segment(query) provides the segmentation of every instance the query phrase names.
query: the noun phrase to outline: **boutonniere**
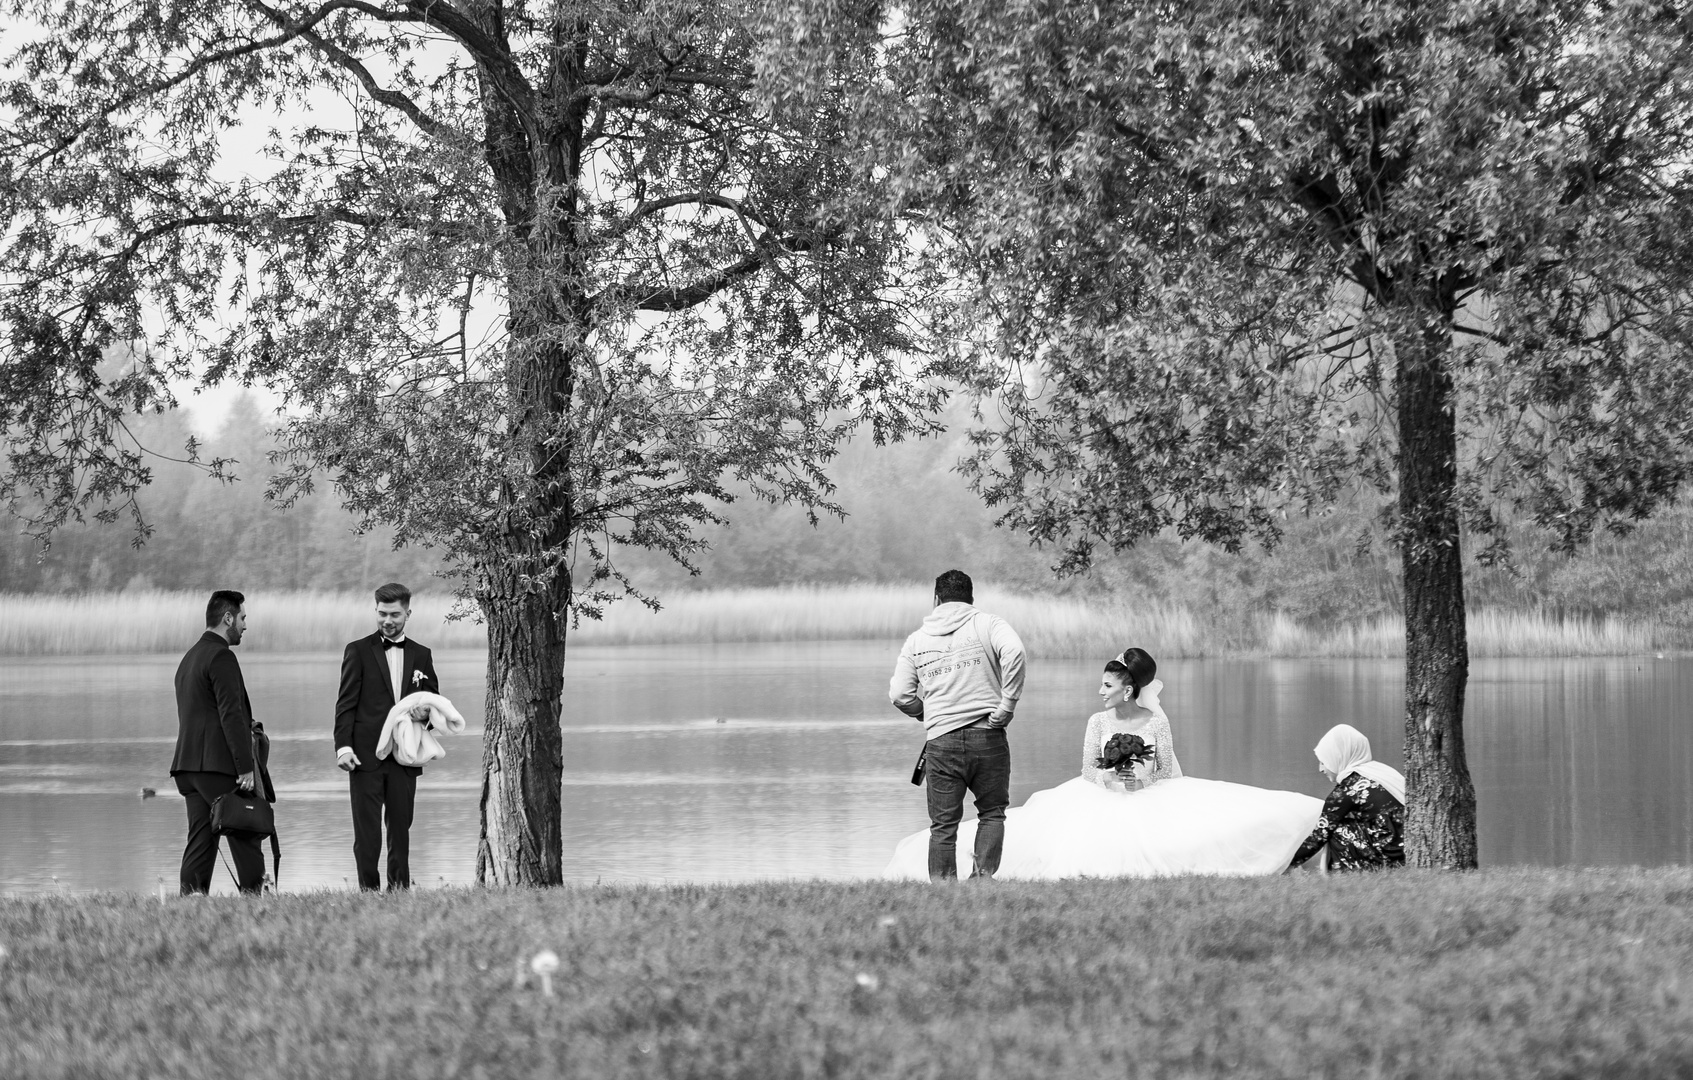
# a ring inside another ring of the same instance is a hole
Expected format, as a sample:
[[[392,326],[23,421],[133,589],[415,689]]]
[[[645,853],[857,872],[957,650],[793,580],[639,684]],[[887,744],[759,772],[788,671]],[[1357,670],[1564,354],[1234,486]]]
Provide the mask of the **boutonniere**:
[[[420,670],[415,670],[412,677],[412,681],[415,688],[426,680],[427,676]]]

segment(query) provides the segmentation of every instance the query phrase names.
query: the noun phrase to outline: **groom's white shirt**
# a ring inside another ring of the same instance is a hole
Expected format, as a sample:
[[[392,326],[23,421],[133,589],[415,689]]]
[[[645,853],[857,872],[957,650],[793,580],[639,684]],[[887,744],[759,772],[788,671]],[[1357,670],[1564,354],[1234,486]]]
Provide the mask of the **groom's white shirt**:
[[[394,701],[398,702],[404,695],[403,690],[403,670],[405,661],[403,644],[406,639],[402,637],[396,640],[403,646],[399,648],[382,648],[390,675],[390,683]]]

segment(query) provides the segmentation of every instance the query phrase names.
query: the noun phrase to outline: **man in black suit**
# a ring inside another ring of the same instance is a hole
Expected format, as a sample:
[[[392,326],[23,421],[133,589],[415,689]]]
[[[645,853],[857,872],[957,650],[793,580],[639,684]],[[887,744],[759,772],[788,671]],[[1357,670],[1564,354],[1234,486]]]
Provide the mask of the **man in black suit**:
[[[389,757],[378,759],[376,751],[387,714],[399,698],[416,691],[440,692],[429,649],[405,637],[411,593],[405,586],[389,582],[375,591],[378,632],[345,646],[335,720],[335,742],[338,766],[349,774],[354,836],[354,853],[360,889],[380,889],[378,862],[385,814],[388,849],[387,872],[389,889],[409,888],[409,829],[413,820],[416,786],[421,767],[404,766]]]
[[[239,664],[231,648],[241,642],[247,627],[243,593],[217,590],[207,605],[207,629],[185,655],[174,678],[179,720],[179,734],[170,772],[187,804],[188,834],[179,876],[182,894],[208,893],[216,862],[217,834],[212,831],[211,807],[219,796],[236,789],[251,793],[259,782],[268,801],[276,801],[261,761],[255,760],[254,730],[250,704]],[[227,835],[240,891],[255,894],[263,888],[264,862],[258,837],[232,833]]]

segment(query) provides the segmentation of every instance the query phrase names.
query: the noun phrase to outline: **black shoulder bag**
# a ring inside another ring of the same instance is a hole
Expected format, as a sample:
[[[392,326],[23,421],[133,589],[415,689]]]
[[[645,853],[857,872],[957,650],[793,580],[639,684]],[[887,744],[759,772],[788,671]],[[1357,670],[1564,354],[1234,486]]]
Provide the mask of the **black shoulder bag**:
[[[214,833],[220,835],[229,834],[256,839],[268,836],[273,855],[273,887],[280,882],[280,852],[272,805],[263,796],[263,770],[259,753],[258,731],[254,731],[252,750],[254,790],[247,794],[237,788],[219,796],[213,803],[211,809],[211,822]]]

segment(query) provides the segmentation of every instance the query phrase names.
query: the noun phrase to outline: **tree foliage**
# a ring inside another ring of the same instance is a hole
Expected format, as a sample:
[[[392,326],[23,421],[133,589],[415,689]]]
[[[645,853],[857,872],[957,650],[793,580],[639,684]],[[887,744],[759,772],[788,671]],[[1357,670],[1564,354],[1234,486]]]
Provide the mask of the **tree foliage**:
[[[873,153],[908,168],[897,182],[911,204],[932,208],[959,243],[947,250],[980,286],[960,327],[975,327],[967,368],[1013,422],[986,436],[981,464],[989,499],[1084,563],[1095,540],[1126,544],[1167,525],[1228,546],[1278,537],[1276,506],[1320,506],[1355,477],[1389,489],[1395,468],[1390,345],[1407,320],[1446,319],[1464,444],[1460,495],[1470,527],[1487,534],[1503,501],[1572,547],[1601,525],[1626,529],[1676,490],[1689,465],[1689,275],[1693,273],[1693,120],[1689,114],[1690,16],[1676,5],[1309,3],[1085,6],[1033,1],[990,14],[955,4],[910,4],[901,45],[891,50],[887,89],[908,103]]]
[[[1474,865],[1474,818],[1460,730],[1466,660],[1460,544],[1466,530],[1485,538],[1488,558],[1506,553],[1505,520],[1528,520],[1569,550],[1601,527],[1623,531],[1673,497],[1693,466],[1693,17],[1682,3],[1346,0],[1126,4],[1020,0],[990,8],[948,0],[922,0],[899,7],[862,136],[867,155],[888,165],[899,208],[931,216],[935,250],[968,284],[953,362],[990,407],[971,469],[1004,521],[1062,549],[1069,570],[1167,528],[1228,547],[1280,539],[1284,514],[1330,505],[1357,483],[1395,497],[1389,529],[1401,552],[1408,635],[1407,723],[1412,858],[1443,865]],[[827,58],[811,39],[850,43],[875,23],[830,35],[852,12],[820,1],[795,18],[801,53]]]
[[[866,50],[838,54],[804,107],[768,109],[752,91],[763,38],[744,5],[667,0],[276,0],[187,0],[167,5],[13,4],[41,32],[14,50],[0,97],[6,120],[0,139],[0,318],[6,341],[7,496],[38,506],[44,533],[86,508],[122,502],[148,479],[144,454],[119,438],[127,412],[170,404],[173,382],[261,381],[284,395],[290,470],[275,485],[285,500],[325,473],[364,522],[443,547],[491,626],[483,865],[500,881],[558,881],[557,714],[567,618],[634,589],[614,560],[619,545],[655,548],[688,562],[731,477],[766,497],[828,508],[826,461],[845,432],[866,423],[880,439],[922,426],[934,392],[909,376],[901,233],[886,216],[841,217],[835,192],[862,179],[842,150],[841,90],[871,62]],[[268,172],[243,172],[228,154],[232,132],[270,123]],[[117,379],[102,379],[99,360],[116,345],[134,345],[136,358]]]
[[[299,486],[324,467],[363,515],[395,524],[403,540],[441,540],[472,561],[502,529],[543,529],[520,439],[569,443],[572,535],[594,538],[592,577],[616,576],[607,540],[657,546],[685,559],[725,472],[750,480],[770,496],[818,502],[828,489],[816,467],[845,428],[862,418],[897,432],[917,401],[890,378],[889,351],[905,343],[898,308],[880,298],[891,283],[890,234],[820,217],[819,204],[844,175],[829,110],[776,119],[747,99],[755,37],[731,6],[682,4],[270,4],[251,2],[111,10],[101,5],[16,5],[50,32],[18,50],[6,85],[5,177],[9,432],[34,450],[11,455],[8,480],[46,495],[48,529],[78,500],[128,493],[147,480],[139,455],[115,450],[124,414],[170,401],[168,380],[267,381],[285,392]],[[512,350],[577,349],[581,383],[547,429],[518,434],[521,390],[505,378]],[[227,162],[229,131],[269,112],[299,116],[298,128],[271,131],[269,175],[242,175]],[[139,343],[137,359],[116,379],[99,376],[100,356],[116,343]],[[578,552],[556,549],[537,570],[544,576]]]

